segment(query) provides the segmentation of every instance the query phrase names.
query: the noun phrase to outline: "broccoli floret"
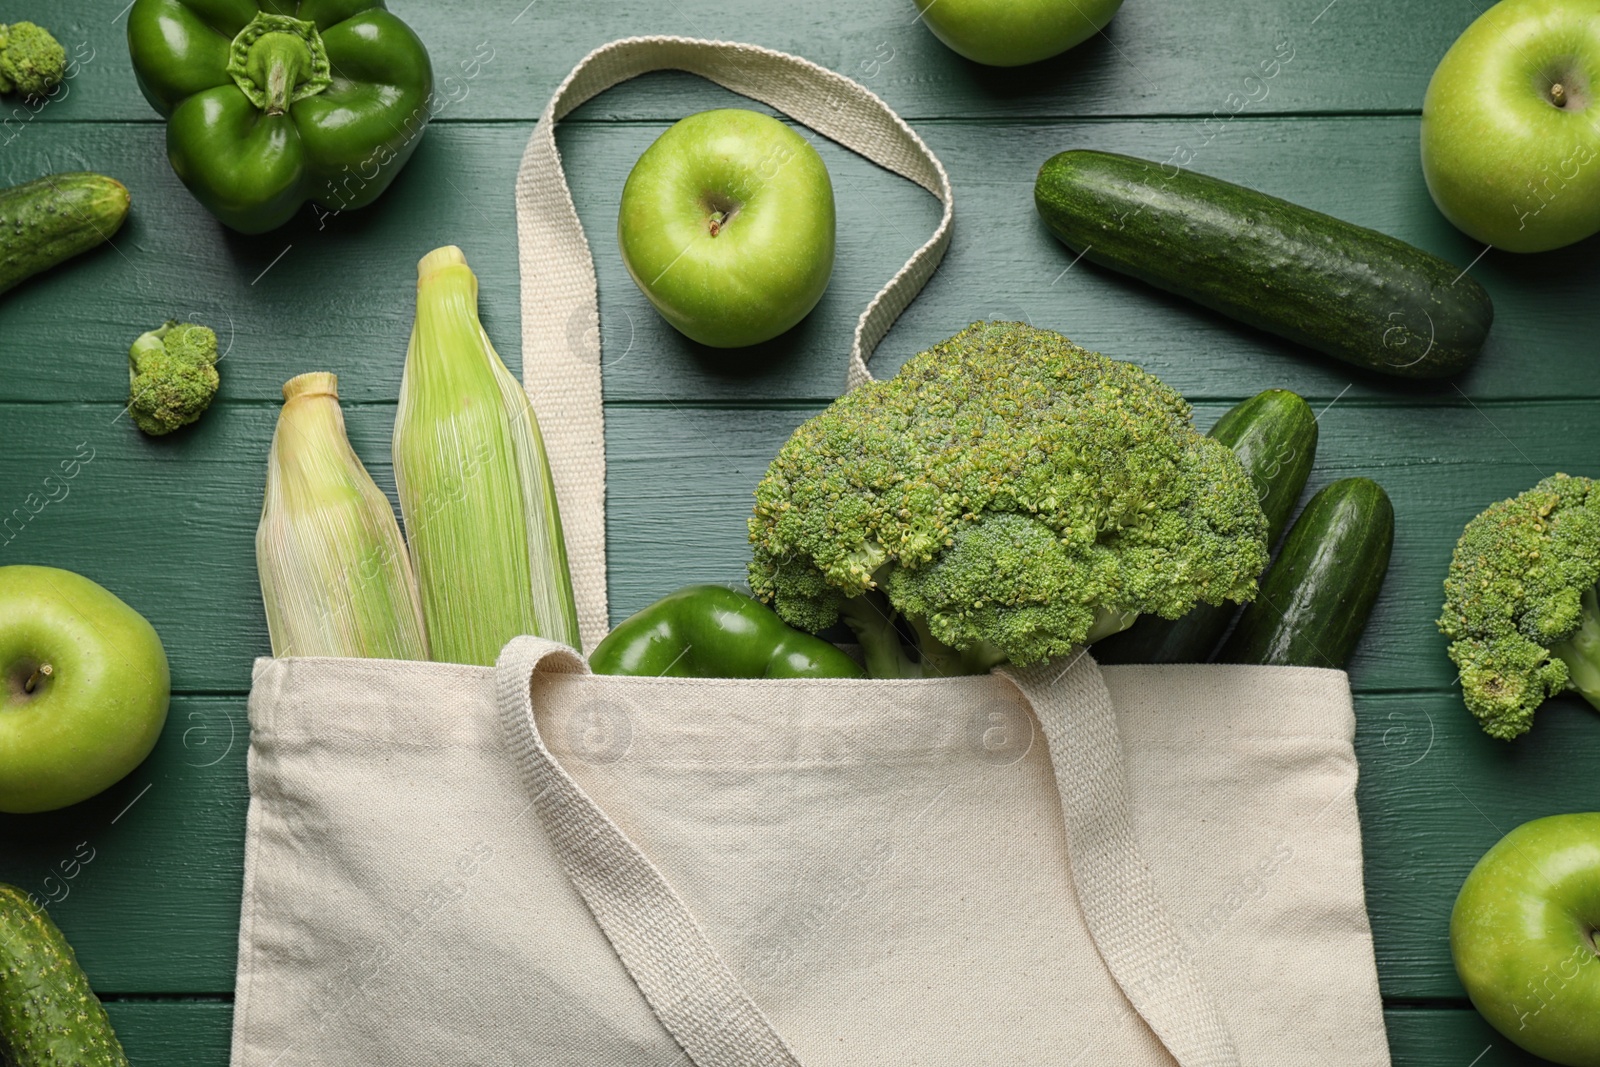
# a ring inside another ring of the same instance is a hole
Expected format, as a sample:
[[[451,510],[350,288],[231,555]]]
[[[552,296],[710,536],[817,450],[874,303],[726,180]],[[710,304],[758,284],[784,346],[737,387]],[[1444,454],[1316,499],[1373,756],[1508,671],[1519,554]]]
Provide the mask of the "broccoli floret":
[[[1456,547],[1444,587],[1446,598],[1438,628],[1451,640],[1449,655],[1458,668],[1466,705],[1488,735],[1507,741],[1528,731],[1535,711],[1550,697],[1570,689],[1600,709],[1600,605],[1595,584],[1600,580],[1600,485],[1588,478],[1555,474],[1515,498],[1495,503],[1467,524]]]
[[[129,365],[130,391],[128,410],[138,428],[151,435],[163,435],[196,421],[209,405],[220,384],[215,364],[219,358],[217,338],[213,331],[205,326],[169,321],[161,327],[140,336],[130,348]]]
[[[751,529],[751,588],[792,624],[815,632],[843,618],[857,633],[874,676],[979,672],[1006,661],[1026,666],[1126,628],[1142,612],[1177,619],[1199,602],[1247,601],[1267,561],[1266,522],[1247,474],[1230,448],[1195,431],[1187,402],[1142,368],[1084,350],[1058,334],[1016,323],[981,322],[910,360],[893,379],[860,386],[794,432],[758,487]],[[898,668],[896,627],[870,624],[885,612],[863,611],[855,599],[879,590],[917,635],[921,662]]]
[[[64,79],[67,65],[66,51],[50,33],[32,22],[0,23],[0,93],[18,92],[30,96],[44,96]]]

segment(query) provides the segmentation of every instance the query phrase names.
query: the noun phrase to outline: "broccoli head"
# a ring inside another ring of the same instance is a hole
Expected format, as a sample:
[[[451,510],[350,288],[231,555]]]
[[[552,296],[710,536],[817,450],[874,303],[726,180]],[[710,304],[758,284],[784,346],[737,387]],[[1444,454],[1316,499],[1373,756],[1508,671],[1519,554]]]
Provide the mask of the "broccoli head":
[[[1488,735],[1508,741],[1528,731],[1538,706],[1561,691],[1574,690],[1600,709],[1600,610],[1595,587],[1600,578],[1600,485],[1588,478],[1555,474],[1515,498],[1495,503],[1467,524],[1456,547],[1444,586],[1446,597],[1438,628],[1452,641],[1448,653],[1459,670],[1465,703]]]
[[[880,624],[884,612],[896,612],[916,636],[921,668],[931,673],[972,673],[1005,661],[1032,664],[1123,629],[1143,612],[1177,619],[1200,602],[1247,601],[1267,561],[1266,522],[1250,480],[1231,449],[1194,431],[1189,404],[1149,372],[1077,347],[1059,334],[1016,323],[980,322],[912,359],[890,380],[864,384],[794,431],[758,487],[751,523],[751,588],[793,625],[817,631],[842,618],[858,633],[872,674],[891,674],[904,658],[877,646],[900,631]]]
[[[0,93],[17,92],[30,96],[44,96],[65,78],[67,62],[66,51],[49,32],[31,22],[17,22],[8,25],[0,23]]]
[[[208,406],[220,384],[215,364],[219,360],[216,334],[206,326],[170,321],[161,327],[140,336],[131,347],[129,361],[130,394],[128,411],[140,429],[151,435],[163,435],[196,421]]]

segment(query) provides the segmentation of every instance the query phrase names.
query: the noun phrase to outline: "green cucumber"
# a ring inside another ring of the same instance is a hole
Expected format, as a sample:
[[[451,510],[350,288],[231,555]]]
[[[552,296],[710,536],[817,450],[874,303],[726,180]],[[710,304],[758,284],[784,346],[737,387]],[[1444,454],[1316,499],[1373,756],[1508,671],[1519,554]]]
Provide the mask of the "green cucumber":
[[[1367,478],[1347,478],[1330,484],[1313,497],[1291,529],[1276,562],[1268,570],[1256,599],[1246,608],[1217,658],[1219,662],[1345,668],[1357,644],[1380,592],[1388,568],[1393,538],[1393,507],[1383,488]]]
[[[1457,266],[1392,237],[1250,189],[1168,165],[1096,151],[1074,150],[1053,156],[1041,167],[1034,192],[1039,213],[1056,236],[1086,259],[1187,298],[1239,320],[1371,371],[1408,378],[1439,378],[1457,374],[1476,357],[1494,320],[1491,300],[1481,286]]]
[[[1316,415],[1304,398],[1288,390],[1269,389],[1235,406],[1223,415],[1208,433],[1234,450],[1257,488],[1258,500],[1269,522],[1268,547],[1274,547],[1282,536],[1311,472],[1317,448],[1319,428]]]
[[[40,272],[107,241],[122,225],[130,205],[129,191],[115,179],[92,173],[67,173],[51,175],[0,191],[0,294]]]
[[[1273,388],[1243,402],[1226,412],[1208,434],[1233,449],[1257,487],[1258,499],[1269,523],[1268,546],[1274,546],[1283,532],[1309,476],[1317,448],[1318,420],[1305,400],[1293,392]],[[1131,628],[1095,644],[1093,654],[1099,663],[1204,663],[1217,645],[1238,608],[1230,601],[1219,605],[1201,604],[1180,619],[1169,620],[1156,616],[1142,616]]]
[[[45,911],[20,889],[0,883],[0,1061],[11,1067],[127,1067],[128,1061],[99,1000],[95,996],[67,941]]]

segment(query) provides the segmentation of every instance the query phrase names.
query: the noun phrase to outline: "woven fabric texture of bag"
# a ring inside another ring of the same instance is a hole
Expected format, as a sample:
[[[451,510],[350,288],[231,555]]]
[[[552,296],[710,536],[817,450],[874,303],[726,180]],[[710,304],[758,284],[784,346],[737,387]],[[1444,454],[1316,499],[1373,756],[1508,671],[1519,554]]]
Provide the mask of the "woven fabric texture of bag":
[[[233,1052],[234,1067],[568,1065],[590,1067],[1117,1065],[1382,1067],[1389,1063],[1363,891],[1351,697],[1344,673],[1292,667],[1097,667],[1089,656],[981,677],[911,681],[740,681],[593,677],[574,649],[519,637],[492,669],[431,663],[293,658],[258,662],[251,697],[250,801]],[[560,117],[609,86],[653,69],[687,69],[767,104],[930,191],[945,207],[939,228],[862,314],[848,362],[848,385],[866,380],[871,351],[936,268],[949,242],[953,198],[943,167],[911,129],[862,86],[804,60],[753,46],[672,38],[630,38],[595,50],[556,91],[528,146],[517,181],[525,382],[541,419],[562,506],[586,648],[605,633],[604,459],[595,274],[553,138]]]

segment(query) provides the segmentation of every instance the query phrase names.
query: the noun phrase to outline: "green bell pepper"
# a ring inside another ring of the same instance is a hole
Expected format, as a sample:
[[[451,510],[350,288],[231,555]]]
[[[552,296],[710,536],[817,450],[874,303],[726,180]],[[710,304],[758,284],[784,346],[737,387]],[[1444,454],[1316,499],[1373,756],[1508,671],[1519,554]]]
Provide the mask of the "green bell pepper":
[[[863,669],[841,649],[818,637],[792,628],[759,600],[715,584],[686,587],[641,610],[615,628],[592,652],[589,665],[596,674],[715,678],[863,678]]]
[[[137,80],[148,101],[168,120],[167,149],[172,166],[192,194],[225,224],[243,233],[260,233],[283,225],[310,199],[339,211],[367,206],[384,191],[412,153],[431,114],[433,77],[429,56],[417,35],[378,0],[136,0],[129,13],[128,40]]]

